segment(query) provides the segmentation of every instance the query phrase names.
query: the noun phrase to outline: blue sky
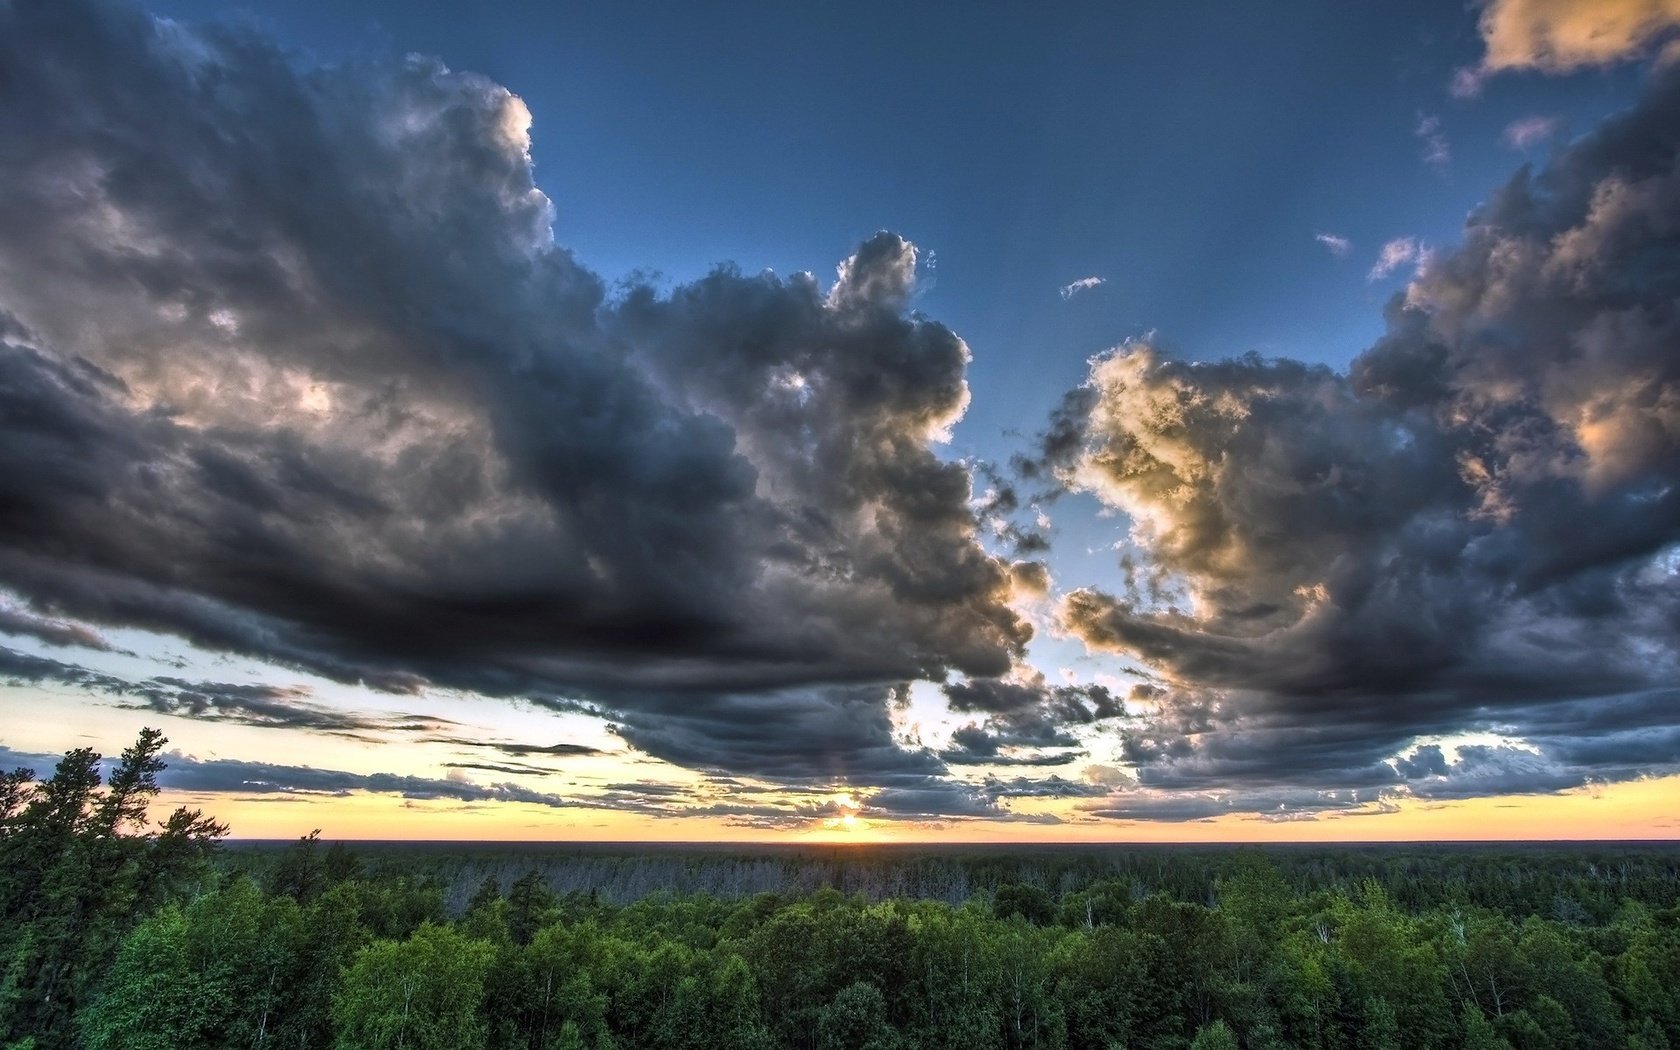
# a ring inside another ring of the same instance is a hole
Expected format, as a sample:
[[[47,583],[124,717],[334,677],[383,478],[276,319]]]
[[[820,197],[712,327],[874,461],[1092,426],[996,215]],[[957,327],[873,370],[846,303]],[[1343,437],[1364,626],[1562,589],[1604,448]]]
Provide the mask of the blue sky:
[[[162,717],[201,748],[188,781],[270,785],[338,783],[362,801],[345,821],[378,828],[394,772],[437,821],[468,820],[449,805],[506,805],[539,828],[609,814],[622,832],[899,829],[1104,835],[1118,824],[1210,822],[1365,814],[1667,778],[1680,769],[1666,671],[1680,656],[1661,618],[1680,605],[1680,516],[1666,518],[1680,427],[1666,328],[1671,237],[1661,155],[1679,5],[1625,0],[1031,5],[750,5],[68,0],[59,7],[0,3],[19,85],[0,143],[28,165],[0,216],[0,370],[0,395],[27,398],[0,491],[0,551],[0,706],[19,726],[0,748],[34,755]],[[966,491],[995,483],[1047,497],[1049,550],[1016,547],[975,520]],[[1526,165],[1545,186],[1469,232],[1465,220]],[[538,755],[515,790],[462,780]],[[1069,395],[1068,444],[1039,440]],[[76,378],[90,361],[112,383],[100,394]],[[1571,704],[1608,711],[1587,734]],[[246,827],[280,826],[253,802]]]

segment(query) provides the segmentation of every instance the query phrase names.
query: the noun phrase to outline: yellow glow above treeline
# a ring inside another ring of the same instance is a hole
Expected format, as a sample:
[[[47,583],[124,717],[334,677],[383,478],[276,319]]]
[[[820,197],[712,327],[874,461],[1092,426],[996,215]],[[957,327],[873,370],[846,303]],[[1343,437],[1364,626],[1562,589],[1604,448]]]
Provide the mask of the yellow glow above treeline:
[[[718,818],[660,818],[596,809],[559,809],[523,803],[406,800],[396,796],[360,793],[343,796],[273,796],[165,793],[152,812],[159,819],[178,804],[202,809],[229,824],[233,838],[292,839],[319,827],[326,839],[369,840],[680,842],[1009,842],[1013,843],[1471,841],[1481,840],[1680,839],[1673,801],[1680,796],[1680,775],[1542,796],[1512,796],[1441,802],[1400,801],[1398,812],[1277,822],[1237,816],[1178,823],[1081,819],[1068,803],[1017,805],[1017,812],[1052,813],[1064,818],[1061,824],[966,820],[936,824],[878,820],[849,810],[801,829],[775,830],[738,826]]]

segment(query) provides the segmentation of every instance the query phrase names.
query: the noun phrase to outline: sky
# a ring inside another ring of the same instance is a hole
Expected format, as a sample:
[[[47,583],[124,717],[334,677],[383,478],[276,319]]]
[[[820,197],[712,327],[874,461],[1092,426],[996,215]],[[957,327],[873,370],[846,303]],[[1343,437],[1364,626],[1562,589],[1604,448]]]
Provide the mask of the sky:
[[[727,14],[690,5],[0,0],[0,746],[0,766],[45,769],[72,746],[114,754],[149,724],[172,740],[160,806],[199,805],[244,837],[689,840],[1213,841],[1677,837],[1680,728],[1680,1],[1352,3],[1026,6],[758,5]]]

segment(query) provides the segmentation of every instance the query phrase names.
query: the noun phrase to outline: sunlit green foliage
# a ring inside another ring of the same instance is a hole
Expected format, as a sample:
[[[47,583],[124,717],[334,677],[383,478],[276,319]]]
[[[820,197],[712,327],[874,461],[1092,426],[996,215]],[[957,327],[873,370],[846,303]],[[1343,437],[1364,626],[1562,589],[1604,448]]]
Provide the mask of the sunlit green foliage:
[[[424,923],[405,940],[379,940],[362,949],[346,972],[333,1006],[340,1050],[383,1050],[400,1047],[415,1050],[477,1050],[486,1046],[488,1026],[482,1007],[486,980],[495,951],[491,944],[470,938],[451,928]]]

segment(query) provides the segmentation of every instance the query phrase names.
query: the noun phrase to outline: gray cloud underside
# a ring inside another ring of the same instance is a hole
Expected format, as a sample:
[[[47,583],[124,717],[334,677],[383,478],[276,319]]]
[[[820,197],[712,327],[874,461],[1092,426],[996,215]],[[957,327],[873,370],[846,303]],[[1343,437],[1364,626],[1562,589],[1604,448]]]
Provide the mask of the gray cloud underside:
[[[50,658],[26,653],[0,646],[0,682],[12,684],[32,684],[48,682],[79,687],[98,692],[122,693],[132,685],[127,680]]]
[[[988,777],[985,783],[986,794],[994,798],[1088,798],[1105,795],[1106,789],[1098,785],[1070,780],[1054,774],[1045,778],[1012,777],[1008,779]]]
[[[101,651],[114,651],[113,647],[95,631],[84,625],[53,618],[34,615],[26,610],[0,605],[0,634],[32,637],[52,647],[73,647]]]
[[[0,3],[0,163],[8,173],[0,229],[0,584],[51,615],[150,630],[389,691],[438,686],[590,706],[621,722],[626,740],[663,757],[756,774],[834,775],[865,784],[944,771],[938,760],[898,749],[880,712],[905,680],[1003,673],[1018,660],[1031,628],[1008,604],[1012,567],[981,548],[967,468],[938,459],[931,445],[965,408],[967,347],[945,327],[909,313],[916,249],[892,233],[869,238],[826,289],[809,276],[744,275],[729,267],[664,295],[638,287],[609,302],[600,279],[551,242],[552,204],[533,185],[523,104],[495,83],[421,58],[309,67],[250,31],[160,23],[117,1]],[[807,723],[875,711],[835,738],[809,737]]]
[[[158,776],[160,787],[183,792],[223,793],[244,792],[255,798],[271,794],[306,795],[342,795],[357,791],[396,795],[415,800],[446,799],[470,802],[490,801],[531,803],[556,808],[575,805],[575,801],[555,794],[534,791],[512,783],[480,785],[466,779],[432,778],[384,773],[363,774],[300,766],[227,759],[197,759],[174,751],[164,756],[167,766]],[[58,760],[58,756],[17,752],[0,744],[0,768],[29,768],[46,777]]]
[[[1125,707],[1104,685],[1051,686],[1040,672],[1009,678],[974,678],[946,684],[942,690],[952,711],[986,714],[984,721],[960,726],[952,735],[951,746],[938,754],[949,765],[1048,766],[1068,764],[1084,755],[1081,742],[1067,727],[1124,717]]]
[[[373,714],[357,712],[312,702],[307,687],[244,683],[193,682],[167,675],[135,680],[0,646],[0,682],[15,684],[58,683],[117,698],[120,706],[197,719],[265,728],[300,730],[372,740],[382,733],[433,733],[456,727],[456,723],[435,717],[410,714]]]
[[[1388,333],[1342,373],[1285,359],[1184,363],[1138,342],[1094,362],[1090,384],[1072,396],[1025,472],[1091,491],[1134,521],[1123,589],[1079,588],[1061,601],[1062,624],[1093,648],[1130,654],[1157,670],[1168,691],[1123,737],[1141,787],[1120,790],[1103,816],[1190,819],[1219,812],[1336,808],[1385,790],[1435,798],[1559,789],[1680,769],[1680,314],[1680,74],[1658,72],[1637,105],[1560,152],[1543,170],[1525,167],[1470,218],[1461,247],[1436,255],[1388,309]],[[1521,738],[1537,749],[1477,745],[1423,774],[1390,760],[1422,738],[1468,730]]]

